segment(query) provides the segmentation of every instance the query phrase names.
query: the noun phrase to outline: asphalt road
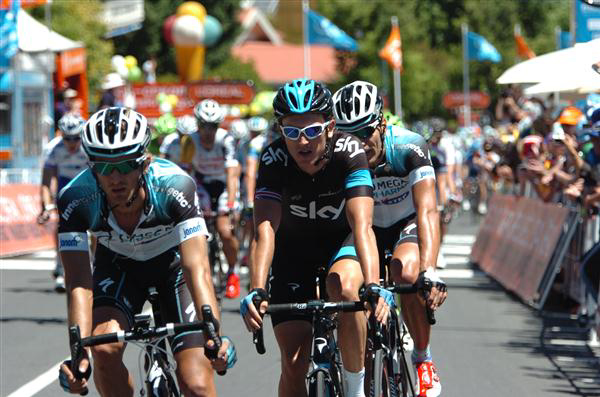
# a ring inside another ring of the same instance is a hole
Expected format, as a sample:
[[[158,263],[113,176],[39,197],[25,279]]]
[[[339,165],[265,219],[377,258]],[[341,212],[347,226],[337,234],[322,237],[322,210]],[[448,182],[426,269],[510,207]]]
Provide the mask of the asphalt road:
[[[444,397],[461,396],[600,396],[600,377],[598,352],[586,344],[587,335],[569,315],[548,312],[542,317],[505,292],[494,282],[468,264],[468,254],[477,229],[477,220],[467,214],[454,221],[443,246],[448,265],[442,276],[449,286],[449,299],[437,313],[438,322],[432,333],[432,352],[442,380]],[[65,296],[54,293],[49,273],[53,262],[48,254],[0,260],[0,377],[0,396],[64,396],[57,382],[57,364],[68,356],[65,307]],[[217,377],[217,388],[220,396],[276,396],[279,373],[279,358],[270,323],[265,330],[266,355],[260,356],[254,350],[250,335],[244,329],[238,313],[239,301],[225,301],[222,316],[224,330],[236,343],[239,359],[237,365],[223,377]],[[127,365],[137,372],[138,348],[129,345],[126,357]],[[89,395],[97,396],[93,389]]]

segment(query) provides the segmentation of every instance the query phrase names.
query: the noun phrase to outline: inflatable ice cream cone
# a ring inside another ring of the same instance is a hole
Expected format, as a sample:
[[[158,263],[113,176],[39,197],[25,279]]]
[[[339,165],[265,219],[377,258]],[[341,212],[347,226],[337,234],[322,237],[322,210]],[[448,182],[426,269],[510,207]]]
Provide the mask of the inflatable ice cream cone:
[[[172,32],[172,36],[176,52],[176,62],[178,73],[181,79],[189,82],[201,80],[203,70],[205,50],[204,43],[204,20],[206,16],[206,12],[203,6],[199,3],[192,1],[188,1],[179,6],[176,13],[177,16],[173,24]]]
[[[202,76],[204,61],[205,50],[204,46],[175,46],[177,71],[182,80],[190,82],[201,80]]]

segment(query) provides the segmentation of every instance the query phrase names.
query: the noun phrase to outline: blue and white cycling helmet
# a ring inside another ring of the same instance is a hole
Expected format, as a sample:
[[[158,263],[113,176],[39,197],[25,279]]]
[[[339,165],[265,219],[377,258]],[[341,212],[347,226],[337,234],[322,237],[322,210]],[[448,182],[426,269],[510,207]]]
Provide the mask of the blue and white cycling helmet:
[[[82,135],[82,141],[83,147],[88,156],[91,161],[96,161],[96,158],[116,158],[124,156],[137,155],[138,159],[144,156],[149,143],[151,139],[151,134],[146,117],[139,113],[131,109],[122,107],[113,107],[103,109],[93,114],[86,123]]]
[[[193,133],[198,130],[197,122],[196,118],[190,115],[185,115],[178,118],[176,122],[176,130],[179,134],[184,135],[188,135]]]
[[[269,123],[266,118],[259,116],[254,116],[249,119],[247,123],[249,130],[252,132],[262,133],[264,131],[269,128]]]
[[[320,113],[324,115],[326,119],[330,119],[332,115],[333,102],[330,90],[320,83],[314,80],[308,79],[297,79],[283,85],[278,91],[273,101],[273,105],[275,116],[279,119],[287,115],[295,114],[314,113]]]
[[[84,119],[78,115],[66,113],[59,121],[58,124],[58,129],[62,132],[63,136],[68,137],[72,137],[79,136],[83,130],[85,123]]]
[[[229,130],[230,134],[234,137],[234,139],[238,141],[243,140],[247,138],[249,134],[249,130],[246,121],[241,119],[237,119],[231,123]]]
[[[194,115],[200,123],[215,124],[221,123],[224,119],[225,114],[224,109],[220,106],[218,102],[212,99],[205,99],[200,102],[194,107]]]
[[[334,107],[333,111],[336,121],[336,128],[340,131],[349,132],[359,130],[368,126],[372,126],[380,121],[382,115],[383,101],[376,86],[370,83],[363,81],[356,81],[340,88],[333,96]]]

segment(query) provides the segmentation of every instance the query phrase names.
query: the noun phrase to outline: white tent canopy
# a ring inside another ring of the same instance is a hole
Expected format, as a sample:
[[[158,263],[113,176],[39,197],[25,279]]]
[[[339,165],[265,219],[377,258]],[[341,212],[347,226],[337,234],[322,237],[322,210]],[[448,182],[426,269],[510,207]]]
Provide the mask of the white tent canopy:
[[[572,47],[539,56],[513,66],[504,72],[495,82],[502,84],[538,83],[524,91],[528,94],[533,94],[549,92],[562,92],[566,91],[577,92],[593,92],[600,89],[600,75],[594,72],[591,66],[600,60],[600,39],[596,39],[586,43],[579,43]]]
[[[18,14],[17,27],[18,43],[20,51],[27,52],[39,52],[46,51],[59,52],[76,48],[84,47],[83,43],[71,40],[55,32],[50,30],[44,25],[36,20],[21,8]]]

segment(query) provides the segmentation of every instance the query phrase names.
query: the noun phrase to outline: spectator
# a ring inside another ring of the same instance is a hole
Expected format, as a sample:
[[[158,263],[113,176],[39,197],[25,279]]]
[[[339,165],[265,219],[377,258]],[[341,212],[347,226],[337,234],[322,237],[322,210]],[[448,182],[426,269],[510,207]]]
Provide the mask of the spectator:
[[[98,110],[109,107],[113,107],[118,105],[115,95],[115,89],[124,85],[125,83],[119,74],[115,73],[108,73],[104,78],[100,87],[104,90],[102,96],[98,109]]]

